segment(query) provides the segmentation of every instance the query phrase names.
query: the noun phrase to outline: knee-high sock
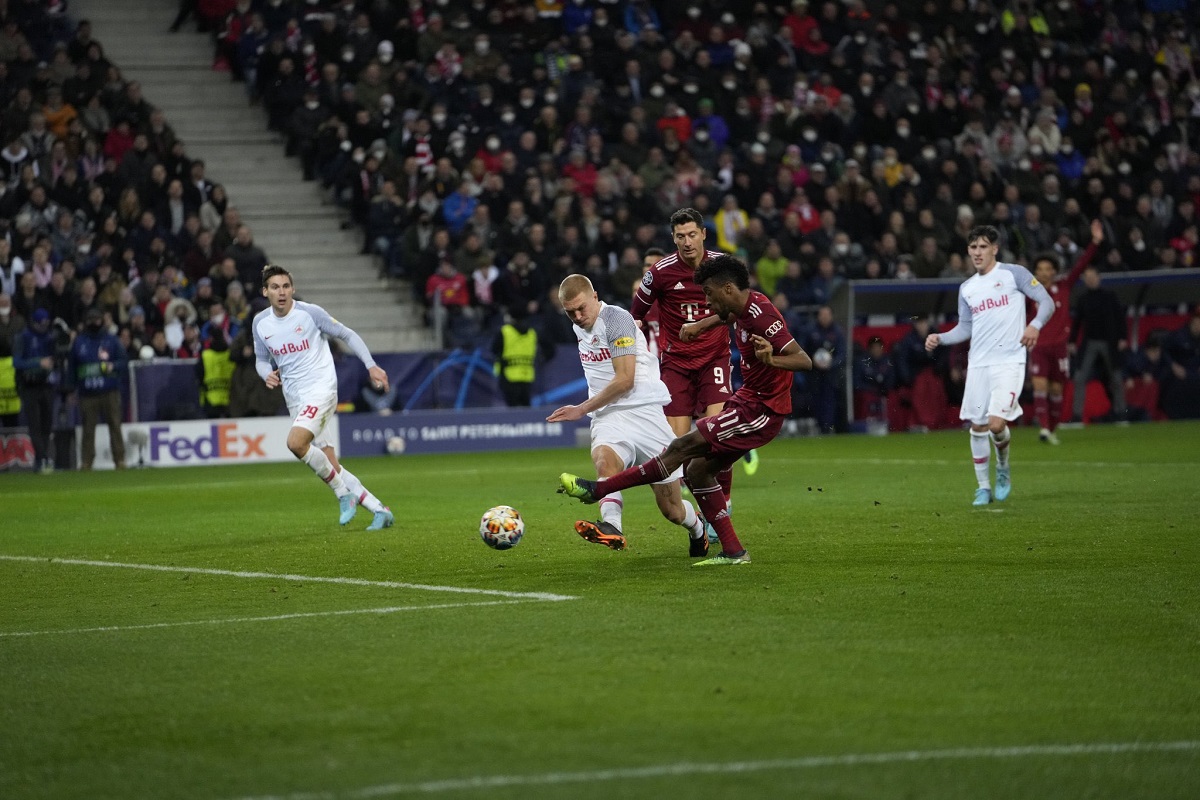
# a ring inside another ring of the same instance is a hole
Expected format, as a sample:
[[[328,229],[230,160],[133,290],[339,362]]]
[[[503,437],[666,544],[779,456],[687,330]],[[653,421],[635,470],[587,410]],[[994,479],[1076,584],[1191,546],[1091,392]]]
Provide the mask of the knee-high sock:
[[[1049,404],[1046,393],[1035,391],[1033,395],[1034,399],[1034,415],[1035,423],[1041,427],[1045,428],[1049,428]]]
[[[658,456],[640,465],[636,465],[608,478],[598,479],[596,486],[596,496],[601,497],[636,486],[649,484],[665,480],[670,474]]]
[[[1060,391],[1057,395],[1051,394],[1048,399],[1048,422],[1047,426],[1051,432],[1054,432],[1061,422],[1063,409],[1063,395]]]
[[[1006,468],[1009,463],[1009,447],[1011,439],[1010,429],[1006,425],[1000,434],[991,434],[991,440],[996,449],[997,463],[998,468]]]
[[[727,500],[731,502],[731,493],[733,470],[729,467],[717,473],[716,478]]]
[[[982,488],[991,489],[989,467],[991,447],[990,442],[990,435],[988,431],[978,432],[971,429],[970,437],[971,452],[978,484]]]
[[[726,499],[718,484],[710,487],[700,488],[693,487],[692,491],[707,522],[713,526],[721,543],[723,552],[730,555],[739,554],[745,550],[735,532],[730,516],[726,507]]]
[[[357,477],[342,465],[340,474],[346,485],[348,490],[357,497],[360,504],[372,512],[379,512],[385,508],[381,501],[369,491],[365,487]]]
[[[325,482],[338,497],[348,494],[349,490],[341,476],[334,469],[326,454],[320,448],[310,445],[302,460],[307,465]]]
[[[705,535],[703,525],[698,514],[690,502],[684,499],[683,504],[685,511],[685,518],[679,525],[688,531],[691,538],[698,538]]]
[[[619,531],[623,530],[622,524],[623,504],[623,498],[621,492],[613,492],[604,497],[599,503],[600,509],[601,521],[612,524]]]

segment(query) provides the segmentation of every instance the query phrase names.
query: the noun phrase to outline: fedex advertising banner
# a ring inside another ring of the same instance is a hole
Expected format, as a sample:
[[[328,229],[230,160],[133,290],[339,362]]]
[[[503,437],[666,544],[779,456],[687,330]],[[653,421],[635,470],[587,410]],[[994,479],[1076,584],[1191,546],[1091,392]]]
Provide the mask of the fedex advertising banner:
[[[123,426],[127,466],[168,467],[279,462],[296,460],[286,446],[287,435],[292,425],[292,418],[285,416],[271,417],[149,423],[128,423]],[[113,469],[108,427],[98,426],[96,432],[96,452],[95,469]],[[327,435],[337,448],[339,437],[338,417],[334,415],[327,428]],[[77,439],[82,442],[82,430],[77,428]]]
[[[407,453],[413,454],[454,453],[576,446],[576,431],[588,429],[590,418],[570,423],[546,423],[545,418],[553,407],[527,409],[492,408],[486,409],[424,411],[390,415],[368,414],[345,415],[340,417],[341,455],[349,457]]]

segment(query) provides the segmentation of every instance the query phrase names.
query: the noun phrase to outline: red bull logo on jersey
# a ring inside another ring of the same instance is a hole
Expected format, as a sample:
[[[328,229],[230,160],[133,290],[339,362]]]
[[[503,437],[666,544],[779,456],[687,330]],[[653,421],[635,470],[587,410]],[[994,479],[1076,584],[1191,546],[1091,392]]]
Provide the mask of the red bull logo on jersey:
[[[1009,305],[1009,295],[1004,295],[998,300],[991,298],[986,298],[977,305],[971,307],[972,314],[979,314],[987,310],[997,308],[1004,307]]]
[[[597,363],[607,361],[611,359],[611,355],[608,348],[604,348],[594,352],[580,352],[581,363]]]
[[[232,422],[211,425],[206,433],[192,436],[184,435],[172,435],[170,426],[153,425],[149,429],[149,461],[155,462],[169,458],[178,461],[194,459],[202,461],[217,459],[246,459],[265,458],[264,443],[265,433],[247,435],[238,431],[238,423]]]
[[[287,354],[293,354],[303,352],[310,349],[310,343],[308,339],[304,339],[298,344],[289,342],[277,348],[269,348],[274,356],[281,356]]]

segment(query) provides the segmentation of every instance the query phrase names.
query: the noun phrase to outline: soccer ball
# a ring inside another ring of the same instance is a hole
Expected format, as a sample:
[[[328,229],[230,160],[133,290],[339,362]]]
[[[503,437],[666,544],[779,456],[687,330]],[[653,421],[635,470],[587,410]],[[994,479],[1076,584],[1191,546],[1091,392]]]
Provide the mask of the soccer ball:
[[[399,455],[405,452],[406,446],[405,438],[398,436],[392,436],[386,440],[386,450],[389,455]]]
[[[488,509],[482,516],[479,528],[480,535],[485,544],[494,549],[501,550],[507,550],[517,545],[523,536],[525,529],[525,524],[518,511],[510,506],[502,505]]]
[[[812,360],[815,366],[821,369],[827,369],[832,365],[833,359],[831,352],[825,348],[821,348],[812,356]]]

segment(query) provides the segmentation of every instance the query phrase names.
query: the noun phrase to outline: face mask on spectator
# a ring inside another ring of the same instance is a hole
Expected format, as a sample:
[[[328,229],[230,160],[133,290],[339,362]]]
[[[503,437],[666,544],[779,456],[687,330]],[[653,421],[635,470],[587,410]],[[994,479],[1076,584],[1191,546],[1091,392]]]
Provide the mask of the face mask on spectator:
[[[709,133],[704,130],[699,130],[694,133],[695,140],[701,143],[706,143],[709,139]]]
[[[737,82],[734,80],[727,80],[722,82],[722,86],[727,90],[732,91],[737,88]]]
[[[865,33],[859,33],[855,34],[854,40],[859,46],[865,45],[867,41],[867,37]]]
[[[816,131],[811,129],[806,129],[802,132],[802,136],[806,141],[811,142],[816,141],[818,135]]]
[[[310,56],[315,53],[315,49],[314,45],[310,44],[305,44],[302,48],[302,53],[306,56]]]
[[[490,151],[494,151],[499,150],[501,144],[499,138],[493,137],[487,139],[486,144],[486,148]]]
[[[696,19],[700,17],[701,13],[701,9],[699,7],[694,6],[687,8],[687,15],[692,19]]]
[[[1015,51],[1010,49],[1006,49],[1001,52],[1002,59],[1006,61],[1012,61],[1015,57]]]
[[[507,111],[501,114],[501,119],[504,124],[512,124],[515,120],[515,112]]]
[[[873,86],[870,84],[860,85],[860,91],[865,97],[869,97],[873,91]]]
[[[534,104],[534,99],[530,97],[522,97],[519,101],[520,107],[527,109],[531,108]]]
[[[1029,151],[1030,155],[1034,158],[1038,158],[1042,156],[1044,152],[1042,147],[1039,145],[1031,145]]]
[[[921,39],[919,31],[911,31],[908,35],[910,42],[914,43],[918,43]]]
[[[909,127],[905,126],[899,126],[896,131],[897,135],[902,138],[907,138],[911,132]]]
[[[922,150],[922,154],[923,158],[927,161],[931,161],[935,159],[937,155],[936,149],[930,148],[926,148]]]
[[[432,122],[436,125],[441,125],[445,123],[447,118],[445,113],[440,112],[432,114],[431,118]]]
[[[650,93],[654,98],[660,98],[664,96],[665,92],[664,88],[660,85],[655,85],[651,86]]]
[[[837,255],[842,256],[848,254],[850,248],[849,244],[845,243],[839,243],[834,246],[834,250]]]
[[[608,21],[607,16],[597,14],[594,18],[594,23],[599,27],[605,27],[608,25]]]
[[[1131,173],[1132,169],[1131,165],[1127,162],[1122,162],[1118,165],[1117,170],[1121,175],[1127,175]]]
[[[683,90],[687,94],[695,94],[699,92],[699,88],[696,84],[692,83],[688,83],[684,85]]]
[[[1028,158],[1021,158],[1017,164],[1017,168],[1022,171],[1029,171],[1032,165],[1031,162]]]
[[[770,142],[771,137],[769,132],[764,131],[760,131],[757,135],[757,139],[759,143],[765,144]]]
[[[544,95],[544,99],[547,104],[552,105],[556,104],[558,100],[558,95],[554,92],[548,92]]]
[[[1133,249],[1138,252],[1144,251],[1146,247],[1145,240],[1139,240],[1133,243]]]
[[[486,55],[489,51],[490,47],[490,43],[485,40],[475,41],[475,52],[480,55]]]
[[[975,25],[975,29],[978,34],[982,35],[987,33],[988,29],[988,25],[984,22],[980,22]]]
[[[393,60],[393,52],[385,50],[379,52],[378,55],[380,62],[385,65],[389,63]]]
[[[1072,144],[1068,143],[1061,145],[1060,152],[1065,155],[1070,155],[1074,152],[1074,148]]]
[[[342,52],[342,60],[345,62],[351,62],[354,60],[355,54],[352,49],[349,49]]]
[[[314,99],[313,101],[308,101],[305,105],[308,110],[315,110],[319,107],[320,103]]]
[[[855,158],[861,161],[866,158],[868,151],[867,147],[864,145],[856,145],[853,150]]]
[[[352,156],[353,159],[356,163],[361,164],[365,161],[365,153],[361,151],[355,151]]]
[[[1042,47],[1039,52],[1040,56],[1044,59],[1048,59],[1052,56],[1053,52],[1051,48],[1047,47]]]

